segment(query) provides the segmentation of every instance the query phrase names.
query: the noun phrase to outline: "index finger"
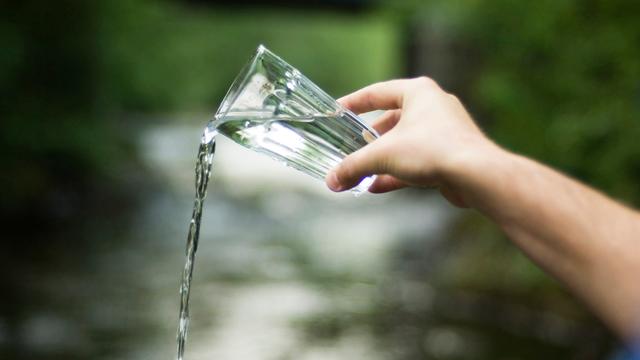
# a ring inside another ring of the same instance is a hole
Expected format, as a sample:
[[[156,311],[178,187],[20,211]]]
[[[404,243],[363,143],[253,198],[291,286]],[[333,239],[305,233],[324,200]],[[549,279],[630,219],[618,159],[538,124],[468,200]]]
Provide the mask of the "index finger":
[[[343,97],[338,100],[343,106],[356,113],[362,113],[374,110],[385,109],[396,109],[402,107],[402,104],[405,91],[408,86],[409,79],[400,79],[376,83],[372,84]]]

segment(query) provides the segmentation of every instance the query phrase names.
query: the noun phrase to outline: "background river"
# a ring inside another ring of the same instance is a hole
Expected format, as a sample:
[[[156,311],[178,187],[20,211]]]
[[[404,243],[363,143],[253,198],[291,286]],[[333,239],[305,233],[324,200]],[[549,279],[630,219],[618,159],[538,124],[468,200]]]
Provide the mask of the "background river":
[[[451,213],[438,199],[397,195],[355,197],[350,194],[334,195],[318,182],[222,138],[219,143],[210,190],[206,201],[192,294],[192,329],[187,352],[188,359],[318,358],[334,356],[341,358],[371,358],[375,343],[364,331],[352,330],[333,345],[309,346],[301,331],[305,322],[317,315],[340,309],[347,313],[366,311],[376,297],[376,284],[385,280],[389,258],[399,239],[425,238],[435,242]],[[150,128],[141,135],[140,146],[145,164],[160,181],[159,190],[145,193],[144,204],[127,216],[93,220],[92,241],[87,248],[51,253],[39,248],[57,266],[42,274],[35,265],[25,261],[21,296],[29,293],[30,314],[0,322],[0,340],[26,355],[58,355],[65,358],[136,359],[172,358],[178,299],[177,290],[184,250],[184,242],[192,199],[194,156],[201,130],[199,126],[170,126]],[[17,257],[14,269],[20,269]]]
[[[449,289],[452,266],[464,273],[465,259],[455,255],[461,246],[448,244],[452,233],[460,235],[462,212],[453,209],[431,191],[406,191],[383,195],[333,194],[317,181],[221,138],[218,145],[210,190],[206,201],[192,293],[192,324],[186,357],[192,359],[373,359],[426,357],[453,359],[505,351],[504,338],[495,336],[496,331],[518,339],[513,351],[524,359],[530,346],[535,357],[543,351],[553,354],[569,350],[584,336],[600,339],[603,334],[572,319],[473,289]],[[151,189],[140,192],[139,207],[105,218],[89,218],[71,231],[63,231],[34,251],[4,258],[4,271],[13,272],[12,284],[17,290],[6,295],[0,325],[0,343],[9,359],[169,359],[174,356],[179,280],[184,259],[184,241],[192,203],[194,155],[202,128],[189,125],[156,125],[141,131],[139,145],[143,167],[149,171]],[[66,238],[76,236],[92,237],[88,244],[59,251]],[[46,258],[47,270],[43,271],[41,260]],[[603,350],[596,342],[595,353]],[[16,313],[10,306],[20,305]]]

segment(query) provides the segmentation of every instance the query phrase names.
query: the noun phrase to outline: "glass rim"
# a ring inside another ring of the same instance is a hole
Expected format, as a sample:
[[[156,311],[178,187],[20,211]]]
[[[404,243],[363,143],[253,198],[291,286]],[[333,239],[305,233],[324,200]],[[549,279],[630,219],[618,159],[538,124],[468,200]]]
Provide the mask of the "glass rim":
[[[261,43],[257,48],[253,56],[241,69],[234,79],[222,100],[219,107],[214,116],[214,121],[217,122],[221,121],[226,115],[230,109],[231,105],[235,102],[237,98],[240,94],[240,90],[245,87],[250,75],[254,72],[252,71],[260,60],[266,57],[270,57],[277,61],[284,62],[283,60],[268,49]]]

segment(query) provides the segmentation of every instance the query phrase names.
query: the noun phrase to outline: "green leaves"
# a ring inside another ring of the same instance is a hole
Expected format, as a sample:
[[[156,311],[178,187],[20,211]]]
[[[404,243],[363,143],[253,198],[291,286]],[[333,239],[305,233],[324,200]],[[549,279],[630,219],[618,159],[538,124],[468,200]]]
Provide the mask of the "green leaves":
[[[640,188],[632,185],[640,182],[636,162],[638,151],[635,142],[640,130],[640,49],[637,45],[640,33],[635,16],[640,9],[636,2],[615,0],[611,1],[545,1],[533,3],[522,3],[506,1],[480,1],[468,19],[469,28],[477,32],[472,36],[482,54],[483,66],[478,73],[473,94],[474,106],[485,110],[490,119],[490,133],[501,143],[518,152],[524,153],[556,166],[606,191],[640,204]]]

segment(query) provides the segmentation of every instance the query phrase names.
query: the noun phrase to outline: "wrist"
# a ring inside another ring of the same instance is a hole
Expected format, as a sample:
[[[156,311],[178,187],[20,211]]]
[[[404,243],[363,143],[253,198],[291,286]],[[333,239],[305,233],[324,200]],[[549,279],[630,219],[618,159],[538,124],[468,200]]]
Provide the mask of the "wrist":
[[[478,197],[473,194],[481,188],[479,184],[489,181],[502,172],[514,155],[513,154],[487,139],[483,139],[483,141],[475,145],[466,148],[453,154],[447,159],[443,163],[439,172],[442,185],[459,194],[464,200],[466,204],[472,207],[476,207],[473,200]]]

